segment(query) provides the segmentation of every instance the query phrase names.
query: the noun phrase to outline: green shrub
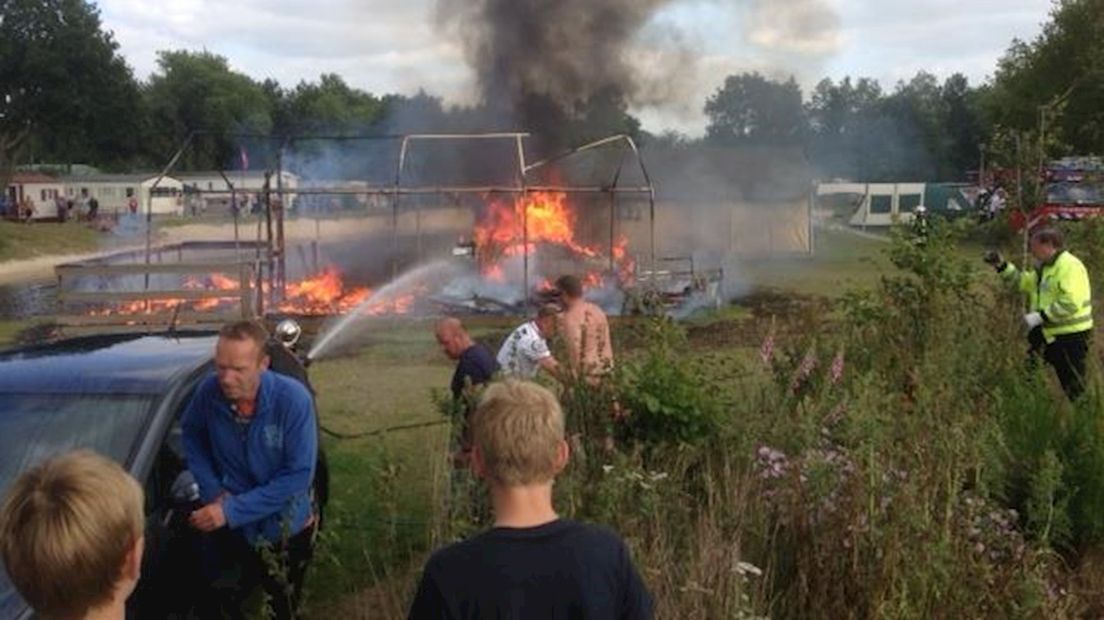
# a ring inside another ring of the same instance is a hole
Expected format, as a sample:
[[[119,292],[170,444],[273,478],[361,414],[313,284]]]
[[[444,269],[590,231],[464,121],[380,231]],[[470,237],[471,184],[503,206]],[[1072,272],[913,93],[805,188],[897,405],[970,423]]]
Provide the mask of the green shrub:
[[[709,437],[716,431],[718,420],[718,403],[715,390],[703,380],[703,376],[692,360],[680,359],[676,347],[685,343],[685,336],[677,326],[665,319],[654,319],[650,324],[651,332],[643,353],[639,358],[627,360],[618,367],[618,398],[628,417],[620,429],[624,439],[652,444],[676,442],[699,442]]]

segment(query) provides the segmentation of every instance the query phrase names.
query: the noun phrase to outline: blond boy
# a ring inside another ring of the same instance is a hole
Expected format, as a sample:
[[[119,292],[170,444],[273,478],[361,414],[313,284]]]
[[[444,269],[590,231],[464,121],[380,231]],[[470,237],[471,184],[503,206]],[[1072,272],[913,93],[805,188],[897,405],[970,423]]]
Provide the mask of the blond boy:
[[[125,603],[139,580],[144,541],[143,492],[137,482],[115,463],[92,452],[82,450],[59,456],[23,473],[11,488],[0,512],[0,556],[13,585],[39,617],[47,619],[124,619]]]
[[[652,618],[652,603],[623,542],[616,534],[602,528],[559,518],[552,504],[552,483],[568,462],[569,449],[564,437],[564,415],[554,395],[546,389],[530,382],[510,380],[488,386],[472,418],[472,470],[488,484],[495,518],[494,526],[484,533],[437,551],[426,564],[409,617],[415,619],[540,618]]]

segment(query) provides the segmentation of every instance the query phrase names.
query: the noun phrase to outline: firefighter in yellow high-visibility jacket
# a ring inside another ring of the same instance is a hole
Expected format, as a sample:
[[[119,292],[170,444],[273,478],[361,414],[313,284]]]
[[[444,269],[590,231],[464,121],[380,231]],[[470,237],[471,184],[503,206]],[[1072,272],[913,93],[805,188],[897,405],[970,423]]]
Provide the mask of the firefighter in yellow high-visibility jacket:
[[[1040,354],[1055,370],[1066,394],[1073,401],[1084,391],[1085,364],[1093,325],[1090,283],[1087,270],[1081,261],[1064,248],[1064,240],[1061,232],[1053,228],[1043,228],[1032,232],[1030,239],[1030,251],[1036,262],[1034,269],[1026,268],[1022,271],[1006,261],[997,252],[989,252],[984,259],[1007,281],[1013,284],[1027,296],[1029,310],[1022,319],[1029,330],[1028,338],[1033,354]]]

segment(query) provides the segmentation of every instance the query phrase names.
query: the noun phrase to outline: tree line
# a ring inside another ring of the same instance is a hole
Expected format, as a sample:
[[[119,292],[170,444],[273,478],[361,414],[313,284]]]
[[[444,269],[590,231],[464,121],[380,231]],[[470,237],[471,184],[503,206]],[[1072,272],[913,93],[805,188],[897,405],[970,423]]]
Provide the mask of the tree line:
[[[731,75],[703,105],[708,122],[705,136],[693,140],[674,133],[648,134],[617,93],[601,93],[573,110],[557,111],[550,124],[567,145],[616,132],[631,134],[641,142],[680,148],[700,146],[802,147],[821,176],[868,181],[922,181],[962,179],[978,166],[984,150],[994,165],[1013,165],[1023,159],[1024,144],[1033,144],[1050,156],[1104,153],[1104,0],[1057,0],[1040,35],[1032,41],[1013,41],[988,81],[974,85],[957,73],[941,81],[925,71],[887,90],[870,78],[824,79],[806,94],[794,79],[778,80],[755,73]],[[485,109],[449,107],[432,95],[377,95],[349,86],[341,76],[329,73],[287,89],[273,80],[259,81],[231,68],[226,58],[204,51],[163,51],[149,80],[137,80],[112,35],[104,29],[97,6],[84,0],[0,0],[0,183],[19,165],[30,162],[87,163],[110,171],[161,167],[189,132],[207,131],[180,163],[185,170],[233,166],[245,134],[300,135],[304,134],[355,135],[407,131],[517,129],[493,125]],[[276,145],[262,141],[251,145],[250,159],[269,161]]]

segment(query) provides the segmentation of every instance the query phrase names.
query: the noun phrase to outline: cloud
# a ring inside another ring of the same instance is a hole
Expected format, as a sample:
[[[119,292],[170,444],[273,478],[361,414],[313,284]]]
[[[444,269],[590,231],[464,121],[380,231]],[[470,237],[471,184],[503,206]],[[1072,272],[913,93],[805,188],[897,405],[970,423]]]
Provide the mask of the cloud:
[[[754,45],[768,50],[792,53],[810,57],[821,57],[834,54],[840,49],[842,42],[840,34],[840,18],[834,8],[821,0],[792,0],[781,2],[777,0],[754,0],[747,30],[748,38]]]
[[[994,72],[996,61],[1014,37],[1033,39],[1047,17],[1051,0],[914,0],[906,4],[881,0],[679,0],[655,16],[631,56],[633,67],[648,79],[639,112],[651,132],[673,127],[696,134],[704,128],[703,102],[730,74],[753,69],[781,79],[793,74],[807,90],[822,76],[862,75],[878,78],[886,88],[922,69],[944,76],[961,71],[977,82]],[[142,79],[156,68],[156,51],[166,49],[204,49],[226,56],[233,67],[260,79],[273,78],[288,86],[334,71],[353,85],[375,93],[413,93],[421,89],[458,103],[473,99],[475,77],[466,63],[460,42],[442,36],[435,26],[434,0],[241,0],[233,3],[210,0],[176,0],[164,4],[141,0],[101,0],[105,28],[114,31],[122,51]],[[689,64],[681,54],[690,54],[698,61]]]
[[[123,52],[142,79],[156,69],[156,52],[165,49],[205,49],[228,57],[232,66],[257,78],[274,77],[289,87],[302,80],[313,80],[323,73],[338,72],[356,86],[376,92],[415,92],[421,87],[443,95],[463,91],[467,72],[455,70],[463,62],[456,44],[436,37],[428,16],[429,1],[417,0],[401,4],[382,0],[313,0],[309,2],[285,0],[243,0],[234,4],[209,0],[179,0],[161,5],[140,0],[103,0],[101,7],[106,27],[114,32]]]
[[[956,0],[926,0],[910,3],[884,3],[883,10],[873,10],[874,0],[846,0],[841,8],[845,45],[829,64],[828,71],[833,76],[860,75],[878,78],[887,88],[923,69],[942,77],[958,72],[965,74],[974,84],[983,81],[995,71],[997,61],[1009,46],[1013,38],[1030,39],[1036,36],[1047,17],[1051,5],[1049,0],[988,0],[963,3]]]

